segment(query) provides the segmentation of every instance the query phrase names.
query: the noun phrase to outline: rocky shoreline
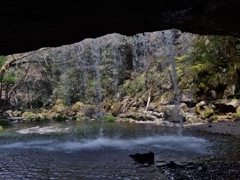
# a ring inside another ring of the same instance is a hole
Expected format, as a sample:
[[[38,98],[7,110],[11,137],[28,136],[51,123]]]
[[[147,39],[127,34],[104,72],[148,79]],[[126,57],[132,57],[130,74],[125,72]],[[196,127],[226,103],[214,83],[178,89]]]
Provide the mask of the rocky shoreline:
[[[202,124],[198,124],[192,125],[185,127],[194,130],[196,130],[204,132],[215,133],[228,135],[232,135],[238,137],[240,137],[240,121],[235,121],[231,122],[214,122]]]
[[[166,179],[171,180],[193,180],[191,179],[200,180],[224,180],[229,179],[240,180],[240,160],[234,161],[214,161],[192,162],[188,162],[176,163],[172,161],[167,163],[157,162],[156,165],[157,169],[160,173],[164,174]],[[192,125],[188,125],[184,127],[186,130],[206,132],[207,133],[214,133],[228,135],[233,136],[240,139],[240,121],[236,121],[234,122],[216,122],[196,124]]]
[[[204,180],[225,180],[229,179],[233,180],[239,180],[240,178],[240,162],[198,162],[192,163],[194,162],[178,164],[171,162],[166,165],[162,167],[157,168],[160,172],[165,174],[166,179],[171,180]]]

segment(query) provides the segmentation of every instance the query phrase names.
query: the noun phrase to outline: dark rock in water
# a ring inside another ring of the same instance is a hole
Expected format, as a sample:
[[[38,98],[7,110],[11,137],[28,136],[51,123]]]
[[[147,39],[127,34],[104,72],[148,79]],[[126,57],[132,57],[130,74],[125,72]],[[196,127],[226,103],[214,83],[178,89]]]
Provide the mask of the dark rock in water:
[[[154,153],[150,151],[151,152],[142,154],[137,153],[134,155],[128,155],[133,158],[133,160],[139,163],[144,164],[145,164],[145,163],[150,165],[153,164],[154,164]]]

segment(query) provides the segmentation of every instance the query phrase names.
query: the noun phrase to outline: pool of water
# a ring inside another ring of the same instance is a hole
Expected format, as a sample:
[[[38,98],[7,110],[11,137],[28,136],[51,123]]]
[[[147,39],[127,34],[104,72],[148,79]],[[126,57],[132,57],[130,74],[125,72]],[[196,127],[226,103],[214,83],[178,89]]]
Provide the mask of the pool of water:
[[[150,151],[154,152],[156,160],[163,160],[168,161],[172,160],[176,162],[185,161],[220,160],[239,160],[240,156],[240,147],[239,139],[229,136],[220,135],[198,132],[185,131],[180,135],[177,128],[173,127],[163,127],[155,125],[145,124],[109,123],[98,123],[94,122],[84,123],[73,122],[59,123],[26,123],[16,124],[3,130],[0,134],[0,176],[6,179],[104,179],[164,179],[163,175],[154,170],[154,166],[144,167],[134,163],[128,155],[138,153],[145,153]]]

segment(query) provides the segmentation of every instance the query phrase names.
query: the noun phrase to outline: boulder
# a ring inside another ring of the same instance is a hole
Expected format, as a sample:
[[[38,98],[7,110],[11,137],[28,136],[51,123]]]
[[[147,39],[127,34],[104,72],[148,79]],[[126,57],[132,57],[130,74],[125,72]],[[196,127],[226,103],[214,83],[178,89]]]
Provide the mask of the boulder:
[[[207,103],[206,101],[202,101],[198,103],[197,103],[195,107],[195,110],[198,115],[200,115],[202,110],[203,110],[203,107],[208,104]]]
[[[145,114],[138,112],[129,112],[120,114],[119,115],[118,117],[121,118],[128,118],[133,119],[139,121],[145,121],[147,118]]]
[[[37,116],[38,115],[32,112],[25,112],[22,114],[22,118],[27,119],[32,119],[32,120],[36,118]]]
[[[99,108],[97,106],[93,105],[85,105],[84,112],[83,112],[86,117],[87,115],[87,117],[96,119],[98,115],[97,115],[99,111]]]
[[[21,111],[13,111],[12,114],[14,117],[21,117],[22,113]]]
[[[211,116],[212,114],[213,116],[214,110],[209,106],[203,106],[203,108],[200,113],[200,115],[201,119],[205,119]]]
[[[71,107],[72,111],[76,113],[77,112],[81,111],[84,107],[84,103],[80,102],[76,102],[72,107],[72,109]]]
[[[198,117],[193,115],[194,114],[187,113],[185,118],[186,122],[187,123],[191,123],[191,124],[195,123],[199,123],[200,121]]]
[[[52,111],[56,111],[54,112],[62,114],[67,114],[67,107],[66,107],[62,104],[60,103],[55,104],[52,108]]]
[[[181,122],[182,119],[183,121],[183,116],[185,116],[184,112],[180,109],[179,108],[177,105],[168,105],[164,107],[164,119],[170,122],[177,123]]]
[[[225,113],[227,112],[231,112],[235,113],[236,112],[239,105],[239,100],[237,99],[219,99],[215,101],[214,104],[220,113],[221,112]]]
[[[116,117],[120,114],[122,113],[122,106],[121,102],[116,102],[118,103],[113,104],[111,109],[113,109],[111,111],[112,115]]]

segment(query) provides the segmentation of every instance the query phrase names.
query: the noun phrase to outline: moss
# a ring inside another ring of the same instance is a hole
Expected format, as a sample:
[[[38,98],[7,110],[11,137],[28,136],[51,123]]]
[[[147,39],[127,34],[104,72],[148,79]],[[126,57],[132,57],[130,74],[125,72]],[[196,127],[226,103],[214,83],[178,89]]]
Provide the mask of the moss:
[[[0,125],[0,131],[4,130],[3,129],[2,125],[1,127]]]
[[[56,121],[64,121],[68,119],[68,117],[66,115],[58,114],[54,117],[55,122]]]
[[[124,118],[123,122],[125,123],[129,123],[131,121],[127,118]]]
[[[117,118],[111,115],[104,115],[103,119],[105,120],[103,121],[110,122],[115,122],[116,119]]]
[[[206,93],[208,89],[208,86],[203,82],[202,81],[199,85],[199,88],[203,90],[204,93]]]
[[[214,115],[210,117],[209,120],[210,122],[217,121],[218,117],[217,115]]]
[[[74,116],[73,115],[72,120],[77,121],[88,121],[91,119],[83,114],[79,114],[79,115]]]

